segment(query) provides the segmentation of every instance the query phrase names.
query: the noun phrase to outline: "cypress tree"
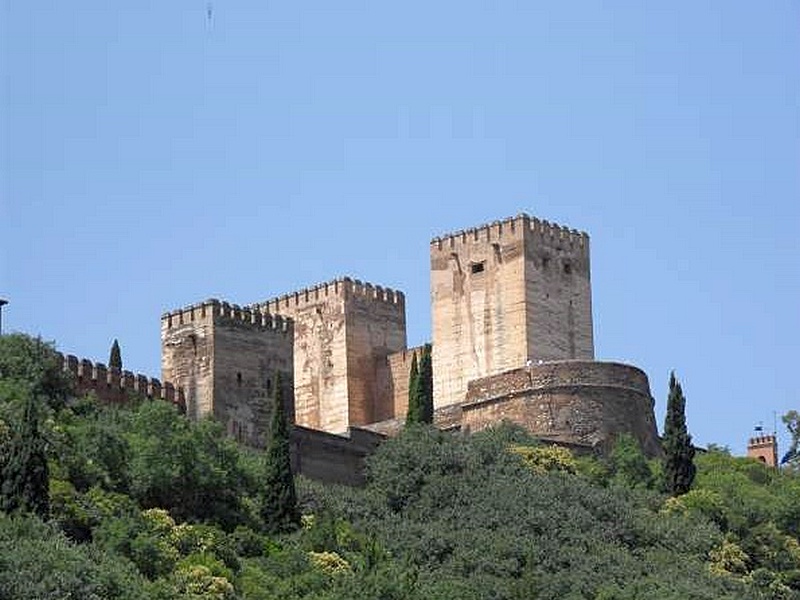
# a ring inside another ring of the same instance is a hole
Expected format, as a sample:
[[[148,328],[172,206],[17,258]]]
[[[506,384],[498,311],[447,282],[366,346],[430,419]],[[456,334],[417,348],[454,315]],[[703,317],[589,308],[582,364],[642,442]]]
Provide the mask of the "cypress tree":
[[[117,339],[114,339],[110,352],[109,363],[109,367],[118,369],[121,373],[122,369],[122,361],[120,347]]]
[[[419,389],[420,383],[417,354],[415,351],[412,357],[412,361],[410,370],[408,392],[408,406],[406,424],[417,423],[421,422],[422,418],[422,410],[419,404]]]
[[[432,362],[432,348],[431,344],[425,344],[419,365],[418,393],[420,397],[419,401],[421,408],[421,421],[429,424],[433,422],[433,395]]]
[[[696,470],[693,460],[695,451],[691,441],[691,437],[687,430],[685,412],[685,398],[680,384],[672,371],[670,378],[669,392],[662,445],[664,451],[663,490],[673,496],[679,496],[689,491],[693,482]]]
[[[7,459],[4,464],[0,488],[0,508],[8,513],[19,510],[32,512],[44,517],[49,513],[49,474],[44,440],[39,430],[39,419],[36,396],[32,393],[28,392],[19,429],[12,438]]]
[[[297,507],[297,499],[293,476],[291,471],[290,450],[290,436],[283,403],[283,394],[281,377],[279,373],[275,379],[275,388],[274,405],[269,442],[266,450],[265,473],[261,513],[266,530],[271,533],[277,533],[293,530],[299,523],[299,515]]]
[[[433,393],[431,344],[426,344],[420,352],[420,357],[418,362],[416,351],[413,356],[409,381],[409,402],[406,423],[433,423]]]

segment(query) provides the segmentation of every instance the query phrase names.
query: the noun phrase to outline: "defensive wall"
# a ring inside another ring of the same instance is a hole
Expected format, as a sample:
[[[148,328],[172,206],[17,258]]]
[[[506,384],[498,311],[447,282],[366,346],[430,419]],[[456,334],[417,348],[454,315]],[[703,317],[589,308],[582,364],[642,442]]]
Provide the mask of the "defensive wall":
[[[76,392],[81,395],[92,393],[102,402],[113,404],[127,402],[133,396],[139,396],[151,399],[160,399],[176,405],[185,412],[185,396],[182,388],[168,381],[162,382],[158,379],[125,370],[121,371],[114,367],[108,367],[104,364],[86,359],[80,359],[76,356],[57,353],[58,359],[63,363],[63,370],[71,374],[74,380]]]
[[[605,451],[620,433],[629,433],[635,436],[647,456],[657,456],[661,453],[653,409],[654,404],[646,374],[638,368],[620,363],[588,361],[559,361],[532,365],[470,382],[466,400],[462,405],[461,427],[469,431],[478,431],[504,420],[519,424],[535,435],[548,439],[588,445]]]
[[[212,413],[233,437],[251,446],[263,446],[267,435],[278,383],[281,384],[283,401],[290,419],[292,414],[293,325],[290,320],[255,309],[210,299],[201,303],[163,314],[161,321],[162,361],[162,376],[178,383],[184,389],[188,415],[195,420]]]
[[[539,363],[471,381],[465,401],[436,408],[434,412],[434,425],[443,430],[475,432],[505,421],[520,425],[542,440],[583,452],[592,450],[602,452],[607,451],[618,434],[629,433],[635,436],[647,456],[658,456],[661,452],[653,411],[653,402],[646,374],[638,368],[620,363],[588,361],[555,361]],[[366,426],[371,431],[389,437],[399,435],[405,423],[405,418],[399,416]]]
[[[633,433],[650,456],[660,452],[647,376],[633,366],[594,362],[589,235],[522,214],[511,218],[434,238],[430,243],[431,299],[435,424],[442,429],[476,431],[505,420],[516,422],[541,438],[575,448],[605,449],[621,431]],[[162,377],[183,388],[188,415],[195,419],[212,412],[239,441],[256,446],[264,445],[276,396],[276,375],[280,373],[287,413],[295,424],[292,442],[296,471],[315,478],[350,483],[360,480],[363,460],[383,436],[398,433],[406,419],[410,363],[420,348],[406,348],[405,296],[399,291],[344,277],[244,307],[211,300],[162,315]]]
[[[345,437],[296,426],[291,428],[290,446],[293,472],[321,481],[347,485],[362,485],[364,478],[366,457],[372,454],[384,436],[367,430],[352,428]],[[81,395],[91,393],[104,403],[121,404],[129,401],[136,396],[161,400],[177,405],[182,412],[187,412],[182,388],[155,378],[118,369],[72,355],[57,354],[65,371],[73,376],[76,392]],[[231,313],[220,305],[220,314],[233,314],[231,305]],[[188,310],[184,312],[189,324],[191,315]],[[195,321],[199,320],[201,312],[197,312]],[[181,320],[179,315],[175,325]]]
[[[394,401],[390,387],[383,378],[387,374],[384,365],[387,356],[406,347],[405,300],[402,292],[345,277],[288,294],[254,305],[266,312],[283,315],[294,322],[294,377],[295,421],[299,425],[332,433],[343,433],[353,426],[360,426],[376,420]]]
[[[434,238],[430,244],[434,381],[434,401],[436,407],[463,402],[469,381],[522,366],[530,359],[543,360],[594,359],[588,235],[522,214],[516,217]]]
[[[291,455],[293,472],[320,481],[348,485],[363,485],[365,476],[365,460],[385,437],[374,432],[358,428],[351,428],[346,436],[333,434],[296,425],[291,429]]]

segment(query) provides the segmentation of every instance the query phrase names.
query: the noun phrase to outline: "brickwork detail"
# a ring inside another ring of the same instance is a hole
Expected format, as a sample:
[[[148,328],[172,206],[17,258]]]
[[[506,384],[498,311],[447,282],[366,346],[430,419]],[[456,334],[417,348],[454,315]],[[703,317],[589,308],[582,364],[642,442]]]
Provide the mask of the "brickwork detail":
[[[747,449],[747,456],[758,460],[771,467],[778,467],[778,456],[777,439],[775,435],[760,435],[750,438]]]

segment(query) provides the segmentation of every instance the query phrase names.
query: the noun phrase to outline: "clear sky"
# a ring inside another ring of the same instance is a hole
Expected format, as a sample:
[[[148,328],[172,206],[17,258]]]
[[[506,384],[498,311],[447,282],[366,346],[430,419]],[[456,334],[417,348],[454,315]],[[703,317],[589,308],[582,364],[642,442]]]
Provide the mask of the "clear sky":
[[[590,233],[596,356],[634,363],[648,372],[661,427],[670,368],[683,381],[690,430],[699,444],[720,443],[741,453],[757,422],[772,430],[773,414],[800,407],[796,370],[800,371],[800,4],[791,1],[561,2],[276,2],[260,0],[175,0],[31,2],[0,0],[0,294],[11,301],[2,314],[4,330],[39,334],[69,353],[106,362],[113,337],[119,339],[126,369],[160,375],[159,317],[163,312],[211,297],[247,305],[345,274],[406,292],[409,345],[430,337],[428,241],[436,235],[525,212]]]

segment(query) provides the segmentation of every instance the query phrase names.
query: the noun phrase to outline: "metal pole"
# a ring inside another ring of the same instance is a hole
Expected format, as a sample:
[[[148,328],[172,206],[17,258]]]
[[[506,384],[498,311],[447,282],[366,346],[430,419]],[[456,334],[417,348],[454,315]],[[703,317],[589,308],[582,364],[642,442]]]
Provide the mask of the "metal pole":
[[[0,335],[2,335],[2,307],[8,304],[8,300],[1,298],[0,299]]]

